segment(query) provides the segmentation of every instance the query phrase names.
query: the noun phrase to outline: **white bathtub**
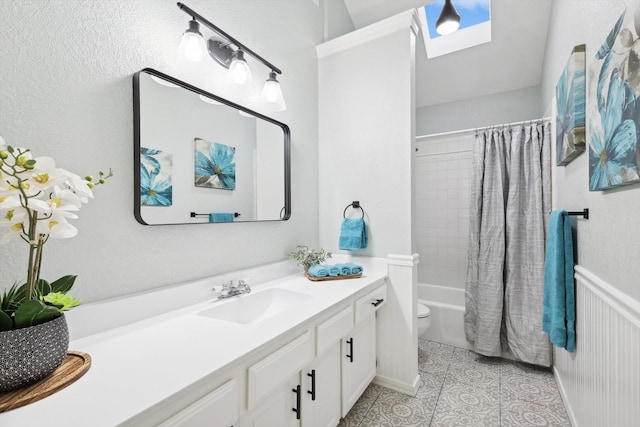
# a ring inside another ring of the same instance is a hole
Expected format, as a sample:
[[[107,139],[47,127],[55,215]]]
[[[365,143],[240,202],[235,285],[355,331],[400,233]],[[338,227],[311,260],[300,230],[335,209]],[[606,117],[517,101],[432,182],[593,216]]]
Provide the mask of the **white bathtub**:
[[[471,349],[472,347],[466,340],[464,330],[465,290],[458,288],[418,283],[417,288],[418,303],[419,302],[429,307],[430,311],[431,325],[425,334],[419,338],[464,348]]]

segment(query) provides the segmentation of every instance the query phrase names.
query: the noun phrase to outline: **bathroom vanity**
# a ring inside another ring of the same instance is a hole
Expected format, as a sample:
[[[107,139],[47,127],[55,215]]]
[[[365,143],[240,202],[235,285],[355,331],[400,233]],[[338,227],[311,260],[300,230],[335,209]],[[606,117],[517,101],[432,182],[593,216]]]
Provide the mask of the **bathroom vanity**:
[[[224,300],[215,300],[213,295],[205,300],[117,327],[109,328],[72,340],[69,348],[89,353],[92,358],[92,367],[83,377],[65,389],[41,401],[1,414],[0,426],[75,426],[155,425],[170,426],[335,426],[353,405],[376,375],[376,312],[385,306],[387,298],[387,269],[369,267],[362,278],[312,283],[299,273],[255,285],[251,293]],[[164,296],[137,295],[135,305],[147,300],[157,310],[164,299],[170,308],[177,303],[170,297],[191,288],[207,293],[216,283],[209,279],[166,290]],[[93,312],[96,318],[112,310],[126,312],[127,298],[95,305]],[[88,304],[77,318],[69,317],[72,334],[75,326],[90,319],[92,305]]]

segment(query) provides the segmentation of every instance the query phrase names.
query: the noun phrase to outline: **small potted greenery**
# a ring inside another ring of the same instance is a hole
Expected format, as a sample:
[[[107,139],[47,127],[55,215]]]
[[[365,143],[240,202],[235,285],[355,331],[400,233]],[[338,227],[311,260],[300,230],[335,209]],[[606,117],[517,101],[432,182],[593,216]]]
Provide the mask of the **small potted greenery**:
[[[44,378],[62,363],[68,349],[69,335],[64,312],[81,302],[68,294],[77,276],[68,275],[50,283],[40,277],[44,246],[49,238],[71,238],[77,234],[77,229],[67,221],[77,218],[76,211],[93,196],[92,189],[96,184],[103,184],[113,174],[100,172],[96,183],[90,175],[84,178],[56,167],[53,159],[48,157],[33,158],[29,149],[17,148],[5,144],[0,136],[0,226],[8,227],[8,231],[0,240],[0,244],[5,243],[18,236],[29,246],[26,280],[24,283],[15,283],[0,294],[0,393],[25,386]]]
[[[332,252],[326,252],[323,248],[317,249],[311,249],[304,245],[297,245],[295,250],[286,254],[288,258],[296,260],[297,264],[303,266],[305,274],[308,274],[309,268],[313,265],[319,264],[332,257]]]

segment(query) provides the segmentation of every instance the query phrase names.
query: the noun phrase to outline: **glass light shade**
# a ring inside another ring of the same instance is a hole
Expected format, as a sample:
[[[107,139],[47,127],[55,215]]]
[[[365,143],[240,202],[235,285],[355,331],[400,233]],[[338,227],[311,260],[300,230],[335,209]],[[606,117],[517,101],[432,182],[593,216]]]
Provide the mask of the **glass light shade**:
[[[189,28],[184,32],[179,47],[179,55],[188,60],[194,62],[198,62],[203,59],[206,49],[204,40],[201,33],[199,31],[199,24],[193,20],[189,22]]]
[[[233,59],[229,67],[228,74],[230,79],[233,84],[243,86],[252,84],[252,78],[251,71],[247,63],[244,59],[244,53],[240,50],[236,50],[238,51],[234,52]]]
[[[286,105],[282,93],[280,85],[276,78],[276,72],[270,72],[270,78],[266,81],[261,93],[262,102],[264,103],[266,108],[270,111],[275,111],[277,112],[286,110]]]
[[[459,28],[460,22],[460,17],[450,0],[446,0],[445,4],[442,10],[436,23],[436,31],[441,35],[445,35],[450,34],[454,32]]]
[[[436,30],[440,35],[447,35],[452,33],[456,31],[459,27],[459,22],[453,21],[445,21],[438,26]]]

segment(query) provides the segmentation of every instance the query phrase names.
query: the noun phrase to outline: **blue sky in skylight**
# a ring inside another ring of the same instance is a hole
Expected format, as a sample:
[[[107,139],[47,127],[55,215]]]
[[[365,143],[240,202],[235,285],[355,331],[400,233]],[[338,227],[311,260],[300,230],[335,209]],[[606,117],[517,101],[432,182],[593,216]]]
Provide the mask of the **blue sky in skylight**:
[[[483,22],[490,21],[490,0],[452,0],[453,5],[461,17],[459,29],[470,27]],[[436,31],[435,24],[441,12],[445,2],[444,0],[437,0],[424,6],[427,18],[430,38],[434,39],[441,36]]]

